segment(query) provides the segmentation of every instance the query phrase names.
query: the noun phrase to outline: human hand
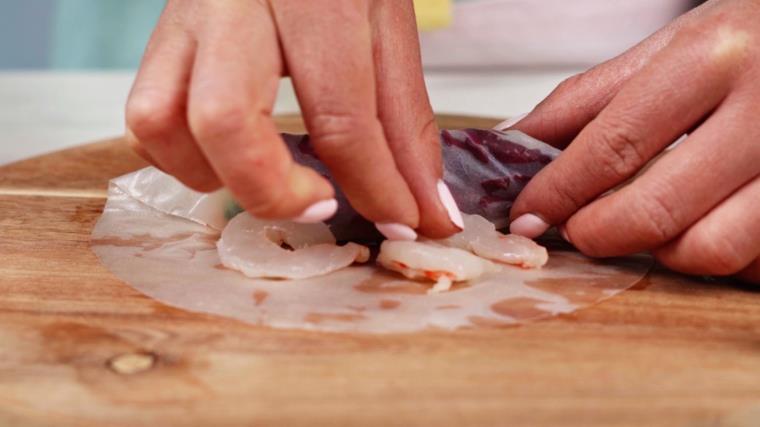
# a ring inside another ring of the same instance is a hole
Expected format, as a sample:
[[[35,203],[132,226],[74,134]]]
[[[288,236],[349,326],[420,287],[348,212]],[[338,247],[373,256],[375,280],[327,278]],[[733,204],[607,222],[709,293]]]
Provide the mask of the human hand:
[[[615,256],[649,250],[667,267],[690,274],[736,275],[748,281],[760,282],[760,29],[760,0],[713,0],[692,11],[622,55],[565,81],[514,128],[566,149],[559,158],[538,174],[518,198],[511,212],[511,231],[534,238],[554,224],[583,253],[597,257]],[[646,164],[687,131],[689,139],[663,155],[645,171]],[[639,174],[635,180],[610,194],[604,194]]]
[[[368,0],[249,0],[195,1],[169,0],[151,39],[127,103],[127,140],[141,155],[194,190],[211,191],[225,184],[246,210],[261,218],[291,218],[309,222],[325,220],[335,212],[334,190],[325,178],[293,161],[271,117],[280,76],[291,75],[314,148],[357,211],[371,221],[390,239],[414,239],[416,229],[432,238],[454,234],[461,226],[461,217],[441,177],[442,171],[438,132],[424,86],[412,0],[395,2]]]

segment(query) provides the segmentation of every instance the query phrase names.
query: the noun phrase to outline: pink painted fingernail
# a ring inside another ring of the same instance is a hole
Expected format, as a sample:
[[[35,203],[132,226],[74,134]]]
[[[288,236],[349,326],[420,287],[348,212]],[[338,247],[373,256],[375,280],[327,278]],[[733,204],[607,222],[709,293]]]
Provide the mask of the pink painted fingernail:
[[[557,227],[557,228],[562,238],[569,243],[572,243],[567,232],[566,227],[564,224]]]
[[[326,200],[318,201],[307,208],[299,215],[293,219],[294,222],[305,223],[316,223],[324,221],[332,217],[336,212],[338,207],[338,203],[336,199],[332,198]]]
[[[454,198],[449,188],[442,179],[437,181],[437,189],[441,202],[445,208],[452,223],[461,230],[464,230],[463,218]]]
[[[532,239],[538,237],[544,233],[549,229],[550,225],[536,215],[532,214],[523,214],[512,222],[510,225],[510,233],[521,235]]]
[[[415,241],[417,237],[417,233],[410,227],[406,225],[398,223],[375,223],[375,227],[389,240]]]
[[[518,115],[508,119],[494,126],[494,129],[501,130],[506,130],[513,126],[519,122],[526,117],[530,113],[524,113],[519,115]]]

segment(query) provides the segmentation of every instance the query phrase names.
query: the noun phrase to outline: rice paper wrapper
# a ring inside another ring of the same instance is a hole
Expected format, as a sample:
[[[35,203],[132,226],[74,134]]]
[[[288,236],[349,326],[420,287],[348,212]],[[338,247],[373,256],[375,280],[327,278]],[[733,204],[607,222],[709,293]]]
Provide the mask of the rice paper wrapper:
[[[253,279],[221,266],[215,244],[226,221],[224,211],[232,199],[223,191],[207,195],[188,190],[172,178],[151,167],[112,180],[104,212],[92,233],[92,248],[104,265],[118,277],[145,295],[171,306],[191,311],[214,314],[268,327],[338,332],[383,333],[413,332],[429,329],[451,330],[461,328],[506,326],[574,311],[614,296],[639,281],[649,269],[652,260],[646,256],[636,256],[606,261],[593,260],[575,252],[549,248],[549,263],[540,270],[527,270],[505,265],[475,281],[457,284],[448,293],[426,294],[431,284],[408,280],[373,264],[352,266],[324,276],[301,280],[273,280]]]

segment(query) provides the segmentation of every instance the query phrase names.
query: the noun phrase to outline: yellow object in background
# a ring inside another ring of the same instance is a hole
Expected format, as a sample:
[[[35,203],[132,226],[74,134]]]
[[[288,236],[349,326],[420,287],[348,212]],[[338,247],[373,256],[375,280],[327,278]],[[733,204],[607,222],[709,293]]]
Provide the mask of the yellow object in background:
[[[449,25],[452,19],[452,0],[413,0],[418,28],[423,31],[443,28]]]

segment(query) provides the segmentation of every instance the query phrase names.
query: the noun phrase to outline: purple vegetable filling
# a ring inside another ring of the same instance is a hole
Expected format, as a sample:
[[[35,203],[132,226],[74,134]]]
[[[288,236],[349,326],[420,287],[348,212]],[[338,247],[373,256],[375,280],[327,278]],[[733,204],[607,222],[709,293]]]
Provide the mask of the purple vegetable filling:
[[[441,130],[441,147],[444,166],[444,178],[462,212],[481,215],[498,225],[505,225],[512,204],[519,193],[536,173],[559,154],[558,150],[519,132],[513,131],[503,132],[494,130],[464,129],[464,130]],[[339,204],[338,212],[329,223],[338,240],[370,240],[377,236],[372,226],[355,212],[337,185],[333,182]],[[283,134],[284,138],[296,161],[312,168],[332,181],[328,170],[319,160],[307,135],[293,135]]]

